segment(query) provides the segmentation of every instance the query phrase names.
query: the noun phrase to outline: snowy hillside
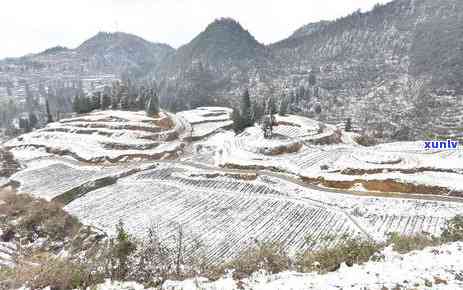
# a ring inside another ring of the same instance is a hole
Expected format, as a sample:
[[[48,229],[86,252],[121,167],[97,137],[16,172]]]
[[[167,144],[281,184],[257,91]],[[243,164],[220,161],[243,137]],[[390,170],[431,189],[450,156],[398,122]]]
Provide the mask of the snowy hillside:
[[[213,157],[208,163],[224,167],[247,169],[264,169],[276,171],[282,171],[299,176],[310,183],[328,187],[355,191],[364,188],[370,191],[412,193],[444,195],[463,197],[463,152],[461,146],[456,149],[426,150],[424,141],[388,143],[370,147],[361,146],[356,142],[357,134],[343,131],[333,126],[323,124],[311,119],[295,116],[277,116],[273,132],[273,138],[267,139],[259,126],[249,128],[237,137],[226,132],[199,143],[202,148],[209,148],[209,153],[204,152],[193,158],[193,160],[204,160],[201,155],[208,154]]]
[[[130,159],[159,159],[177,156],[185,145],[182,139],[189,138],[188,124],[180,118],[170,114],[162,113],[156,118],[146,117],[144,112],[100,111],[70,119],[64,119],[58,122],[50,124],[45,128],[33,132],[7,142],[5,146],[9,149],[22,149],[18,151],[33,149],[42,149],[50,153],[70,156],[78,160],[89,162],[99,162],[106,161],[113,162]]]
[[[230,278],[213,282],[209,282],[199,279],[182,282],[169,281],[164,285],[163,290],[233,290],[237,289],[254,290],[284,290],[288,289],[297,290],[334,290],[338,289],[351,290],[359,290],[363,289],[374,290],[406,289],[449,290],[463,289],[463,244],[459,242],[434,248],[427,248],[421,251],[416,251],[403,255],[393,252],[390,247],[383,251],[384,260],[379,262],[369,262],[363,265],[356,265],[352,267],[343,266],[336,272],[325,274],[311,273],[307,274],[288,272],[268,276],[264,273],[256,273],[250,278],[239,281],[235,281]],[[107,289],[103,287],[99,289]]]
[[[423,232],[439,236],[446,222],[463,211],[463,202],[455,197],[462,189],[462,151],[426,151],[420,142],[403,142],[364,147],[356,143],[358,135],[308,118],[291,115],[276,117],[272,138],[266,140],[260,127],[256,125],[236,136],[230,129],[230,108],[208,107],[172,114],[163,113],[157,118],[147,118],[143,112],[103,111],[63,120],[10,141],[5,144],[19,163],[20,170],[4,178],[3,182],[13,184],[17,192],[63,203],[66,210],[85,224],[92,225],[110,234],[121,219],[130,233],[143,239],[151,225],[156,224],[161,238],[168,240],[182,227],[189,243],[200,239],[208,249],[207,259],[220,261],[234,257],[256,240],[279,242],[292,254],[305,249],[337,245],[345,235],[383,241],[392,232],[408,235]],[[307,245],[306,238],[313,240],[315,244]],[[401,194],[389,194],[396,190]]]

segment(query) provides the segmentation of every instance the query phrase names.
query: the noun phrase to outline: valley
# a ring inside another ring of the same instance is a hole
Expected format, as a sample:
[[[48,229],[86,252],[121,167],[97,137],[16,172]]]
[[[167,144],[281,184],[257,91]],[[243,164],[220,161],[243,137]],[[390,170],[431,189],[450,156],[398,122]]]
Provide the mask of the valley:
[[[439,236],[446,221],[463,211],[463,203],[458,182],[461,178],[461,149],[427,152],[420,142],[394,143],[365,147],[356,143],[357,134],[307,118],[290,115],[276,115],[273,139],[264,139],[262,129],[256,125],[237,135],[231,131],[230,109],[217,107],[206,107],[175,114],[161,112],[158,117],[146,117],[144,112],[98,111],[53,123],[44,128],[8,141],[4,145],[22,166],[3,183],[15,186],[17,193],[29,193],[36,197],[65,204],[64,209],[84,223],[103,230],[111,235],[118,221],[122,220],[131,234],[143,238],[151,225],[155,224],[161,237],[167,240],[181,226],[189,243],[201,239],[209,249],[208,260],[218,262],[232,258],[256,240],[282,243],[290,253],[342,243],[346,235],[383,242],[392,231],[409,236],[424,232]],[[314,241],[309,246],[305,240],[308,236]]]

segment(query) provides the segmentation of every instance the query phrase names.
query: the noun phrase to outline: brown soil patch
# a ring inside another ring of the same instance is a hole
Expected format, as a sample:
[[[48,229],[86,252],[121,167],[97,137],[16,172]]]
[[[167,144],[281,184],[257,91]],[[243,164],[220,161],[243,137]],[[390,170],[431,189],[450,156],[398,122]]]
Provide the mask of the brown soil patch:
[[[263,148],[259,150],[259,154],[260,153],[264,155],[272,156],[285,154],[297,152],[302,148],[302,144],[300,143],[291,143],[293,144],[277,146],[272,148]]]
[[[253,181],[257,179],[257,173],[205,173],[203,174],[192,174],[191,177],[201,177],[208,178],[227,177],[235,179],[249,181]]]
[[[446,169],[433,168],[425,167],[421,167],[417,168],[408,169],[386,168],[368,169],[348,168],[344,169],[339,173],[346,175],[355,175],[376,174],[381,173],[385,171],[390,172],[398,172],[406,174],[412,174],[424,172],[433,172],[456,173],[462,173],[458,171],[460,170]]]
[[[364,180],[358,179],[351,181],[341,181],[327,180],[321,177],[317,178],[313,178],[301,177],[302,180],[307,183],[321,185],[330,188],[348,190],[356,184],[362,184],[363,187],[370,191],[375,191],[387,193],[395,192],[396,193],[421,194],[439,195],[459,197],[463,197],[463,192],[454,191],[448,188],[436,186],[419,185],[410,183],[402,183],[391,179],[383,180]]]

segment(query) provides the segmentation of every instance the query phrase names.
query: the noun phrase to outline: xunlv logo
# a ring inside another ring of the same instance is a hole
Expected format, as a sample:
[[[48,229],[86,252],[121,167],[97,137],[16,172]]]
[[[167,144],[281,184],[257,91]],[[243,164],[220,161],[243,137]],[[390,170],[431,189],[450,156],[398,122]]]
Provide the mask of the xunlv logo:
[[[459,145],[459,141],[448,140],[446,141],[425,141],[425,149],[457,149],[458,145]]]

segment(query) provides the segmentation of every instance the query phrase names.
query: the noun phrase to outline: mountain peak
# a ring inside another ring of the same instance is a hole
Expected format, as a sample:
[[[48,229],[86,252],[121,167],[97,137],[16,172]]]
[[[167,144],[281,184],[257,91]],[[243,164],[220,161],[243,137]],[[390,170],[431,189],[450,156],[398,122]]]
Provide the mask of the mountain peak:
[[[47,49],[37,54],[42,55],[51,55],[63,52],[69,51],[70,50],[66,47],[62,46],[56,46]]]
[[[324,27],[329,25],[330,23],[330,21],[319,21],[321,22],[310,23],[306,25],[305,25],[294,32],[291,37],[301,37],[310,35],[319,31],[323,29]]]
[[[223,27],[232,27],[244,30],[244,29],[239,22],[232,18],[225,17],[223,18],[218,18],[208,25],[208,28]]]

